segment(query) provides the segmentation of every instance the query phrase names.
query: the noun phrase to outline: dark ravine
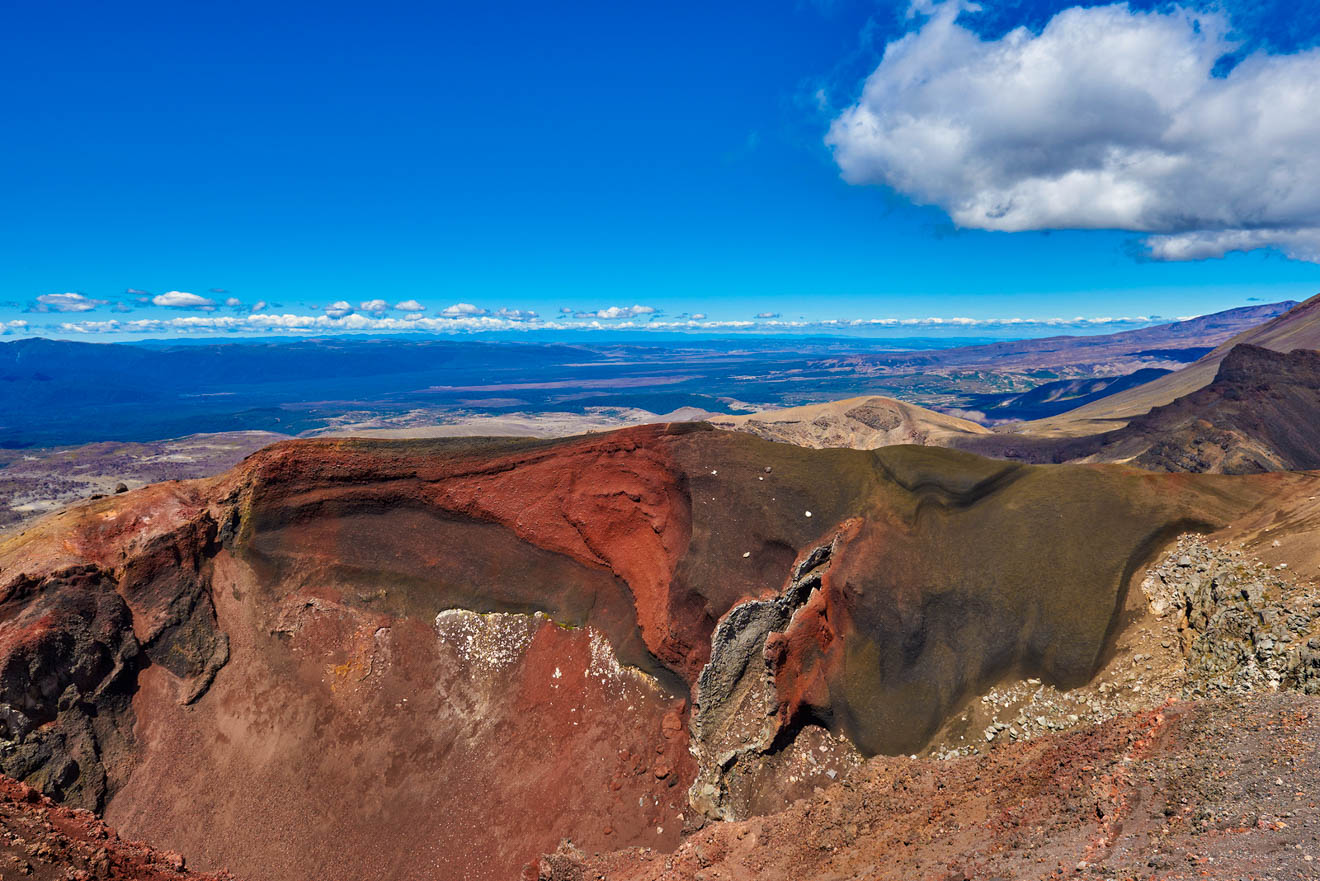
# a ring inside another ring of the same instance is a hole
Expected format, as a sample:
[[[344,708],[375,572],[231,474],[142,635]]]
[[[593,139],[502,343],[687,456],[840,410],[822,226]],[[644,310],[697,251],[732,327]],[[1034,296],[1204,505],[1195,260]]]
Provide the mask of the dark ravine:
[[[982,411],[990,420],[1027,420],[1043,418],[1066,412],[1141,385],[1170,374],[1172,370],[1146,367],[1115,376],[1093,377],[1048,382],[1024,393],[968,396],[964,409]],[[1170,351],[1169,355],[1180,356],[1183,361],[1193,360],[1209,352],[1209,348]],[[1142,352],[1141,354],[1165,354],[1158,352]]]
[[[1011,434],[978,435],[954,440],[958,447],[986,455],[1034,463],[1092,462],[1125,462],[1155,471],[1240,474],[1320,468],[1320,437],[1314,429],[1320,410],[1320,352],[1302,349],[1284,353],[1242,343],[1226,353],[1212,382],[1168,404],[1131,418],[1124,427],[1106,433],[1079,437],[1048,438]]]
[[[272,446],[216,480],[158,485],[81,505],[0,544],[0,675],[6,724],[0,768],[71,802],[100,808],[126,833],[182,853],[202,869],[225,866],[246,879],[507,877],[566,836],[588,848],[675,847],[693,801],[718,816],[772,810],[793,792],[766,786],[757,768],[827,736],[842,760],[919,749],[966,698],[1011,671],[1061,684],[1085,681],[1098,666],[1133,570],[1160,535],[1191,522],[1217,527],[1261,505],[1303,477],[1158,475],[1113,466],[1028,467],[941,449],[808,450],[694,425],[656,426],[559,441],[294,442]]]

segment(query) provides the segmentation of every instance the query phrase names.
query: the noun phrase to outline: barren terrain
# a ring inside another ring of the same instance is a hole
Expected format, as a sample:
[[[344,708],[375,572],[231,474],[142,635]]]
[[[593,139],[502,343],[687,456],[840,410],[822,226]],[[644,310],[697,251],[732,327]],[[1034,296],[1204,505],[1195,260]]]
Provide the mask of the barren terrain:
[[[206,870],[228,869],[245,878],[511,878],[567,838],[585,853],[640,847],[668,853],[704,823],[732,834],[746,818],[794,825],[795,799],[818,799],[815,789],[916,774],[957,794],[959,777],[943,781],[926,766],[1043,779],[1069,749],[1095,757],[1058,770],[1080,776],[1123,760],[1128,735],[1150,729],[1149,707],[1196,694],[1186,683],[1227,678],[1231,691],[1202,689],[1208,699],[1310,683],[1310,578],[1319,562],[1315,475],[1283,473],[1234,476],[1158,474],[1114,466],[1028,467],[925,446],[811,450],[693,424],[672,423],[562,440],[298,440],[267,447],[219,478],[159,484],[79,504],[0,543],[0,696],[6,709],[0,759],[2,770]],[[1072,842],[1091,834],[1086,818],[1067,814],[1068,834],[1047,849],[1052,861],[1094,859]],[[775,848],[766,865],[810,865],[794,848]],[[1203,566],[1219,587],[1205,592],[1177,573]],[[1216,546],[1173,545],[1179,534],[1210,531]],[[982,858],[978,838],[957,839],[967,866]],[[1218,816],[1237,803],[1207,801]]]

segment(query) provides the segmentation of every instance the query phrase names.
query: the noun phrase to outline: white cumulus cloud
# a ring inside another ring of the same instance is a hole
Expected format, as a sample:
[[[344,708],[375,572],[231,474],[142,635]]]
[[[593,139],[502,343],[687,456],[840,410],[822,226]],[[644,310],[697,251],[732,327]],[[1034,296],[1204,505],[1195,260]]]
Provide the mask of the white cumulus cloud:
[[[637,317],[655,314],[658,310],[654,307],[643,305],[633,305],[631,306],[613,306],[601,309],[594,312],[584,312],[576,313],[576,317],[583,318],[596,318],[612,320]]]
[[[192,293],[179,291],[170,291],[151,297],[151,303],[155,306],[185,309],[195,309],[203,311],[209,311],[215,308],[214,300]]]
[[[333,318],[341,318],[350,314],[353,310],[351,304],[344,300],[340,300],[332,303],[324,308],[325,314]]]
[[[477,316],[487,314],[487,310],[470,303],[457,303],[447,307],[442,310],[441,314],[447,316]]]
[[[826,139],[845,180],[855,184],[884,184],[920,203],[940,206],[961,227],[1006,231],[1109,228],[1147,233],[1147,251],[1156,259],[1189,260],[1272,246],[1297,259],[1320,260],[1320,48],[1278,56],[1259,51],[1242,59],[1225,77],[1213,73],[1217,61],[1234,50],[1225,18],[1174,6],[1151,12],[1133,11],[1123,4],[1061,11],[1037,35],[1022,27],[997,40],[985,40],[956,22],[964,0],[917,5],[929,17],[920,27],[889,45],[858,100],[833,121]]]
[[[359,306],[360,311],[378,316],[382,315],[391,309],[390,305],[386,300],[377,298],[362,302]]]
[[[44,294],[36,297],[35,303],[30,306],[28,311],[37,312],[85,312],[106,304],[107,300],[90,298],[80,293],[71,292],[63,293]]]
[[[414,312],[424,312],[425,306],[415,299],[408,299],[395,304],[394,308],[400,311],[413,313]]]

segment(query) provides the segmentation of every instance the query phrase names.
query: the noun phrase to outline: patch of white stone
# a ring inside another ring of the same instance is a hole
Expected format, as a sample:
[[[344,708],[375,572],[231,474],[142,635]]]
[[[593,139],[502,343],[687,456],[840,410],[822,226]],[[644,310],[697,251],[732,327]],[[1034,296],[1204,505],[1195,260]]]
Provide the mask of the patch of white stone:
[[[536,633],[543,625],[555,622],[541,611],[530,614],[496,612],[482,613],[460,608],[442,610],[435,618],[434,629],[439,639],[452,648],[459,661],[474,675],[489,676],[500,673],[524,659]],[[659,683],[651,676],[638,668],[621,663],[610,640],[596,628],[588,627],[586,631],[590,653],[586,676],[608,691],[620,694],[625,686],[634,685],[659,690]],[[564,676],[563,670],[556,666],[550,685],[555,688]]]
[[[437,614],[434,625],[437,636],[452,647],[463,664],[475,672],[496,673],[522,660],[531,644],[535,632],[545,618],[540,612],[533,615],[500,612],[480,613],[465,609],[454,608],[444,610]]]

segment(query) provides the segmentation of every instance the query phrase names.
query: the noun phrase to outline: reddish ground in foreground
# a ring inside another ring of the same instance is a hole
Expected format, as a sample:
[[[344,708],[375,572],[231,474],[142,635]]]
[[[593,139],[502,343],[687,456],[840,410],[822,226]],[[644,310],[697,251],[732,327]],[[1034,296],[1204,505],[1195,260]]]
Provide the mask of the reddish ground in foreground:
[[[715,824],[693,834],[672,855],[637,849],[589,857],[566,845],[528,874],[549,881],[678,881],[738,881],[761,878],[968,881],[975,879],[1113,878],[1118,879],[1312,879],[1320,877],[1320,779],[1320,704],[1315,697],[1273,693],[1225,703],[1177,703],[1075,733],[1050,736],[993,750],[989,755],[945,762],[894,758],[872,759],[850,778],[780,813],[743,822]]]

